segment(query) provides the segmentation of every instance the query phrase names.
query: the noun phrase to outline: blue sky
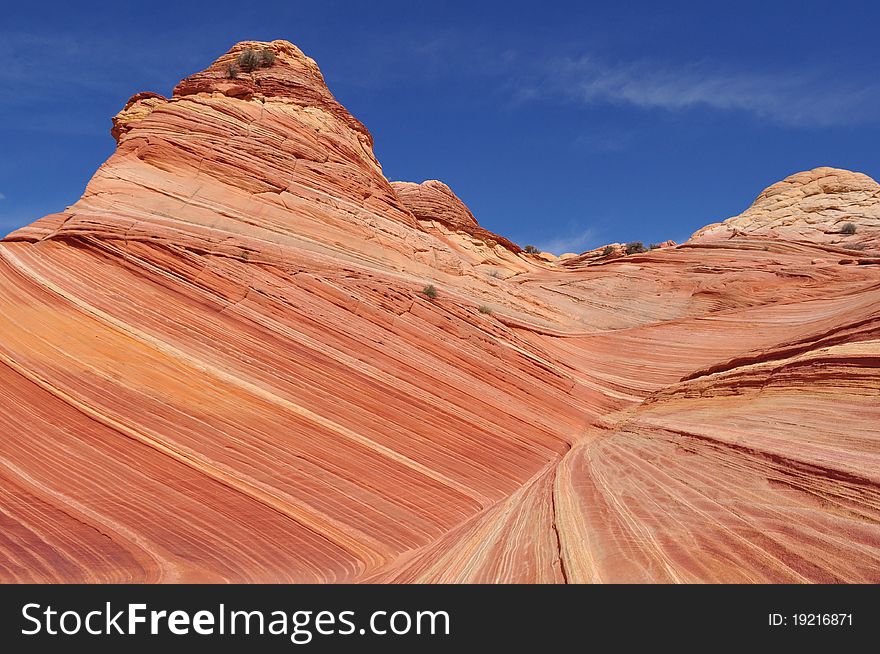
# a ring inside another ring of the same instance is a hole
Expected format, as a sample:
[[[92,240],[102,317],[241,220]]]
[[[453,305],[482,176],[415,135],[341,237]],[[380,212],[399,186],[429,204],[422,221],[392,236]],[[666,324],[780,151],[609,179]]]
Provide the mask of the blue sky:
[[[877,35],[880,7],[876,2],[572,2],[275,2],[268,0],[201,3],[124,3],[118,2],[6,3],[0,30],[0,232],[4,233],[74,202],[97,167],[114,151],[109,120],[133,93],[147,89],[168,95],[178,79],[206,66],[238,40],[285,38],[317,60],[333,92],[374,134],[378,156],[389,179],[443,179],[468,203],[482,225],[522,244],[531,243],[554,252],[579,251],[611,241],[685,239],[698,227],[742,212],[765,186],[797,171],[828,164],[880,176],[880,40]]]

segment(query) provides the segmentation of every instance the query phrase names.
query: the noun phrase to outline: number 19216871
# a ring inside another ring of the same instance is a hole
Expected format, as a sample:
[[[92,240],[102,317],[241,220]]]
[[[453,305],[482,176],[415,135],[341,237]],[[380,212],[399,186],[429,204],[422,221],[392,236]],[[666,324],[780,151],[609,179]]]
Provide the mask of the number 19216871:
[[[851,613],[796,613],[789,615],[785,615],[777,613],[770,613],[768,616],[768,625],[773,626],[829,626],[833,627],[838,626],[853,626],[853,617]]]

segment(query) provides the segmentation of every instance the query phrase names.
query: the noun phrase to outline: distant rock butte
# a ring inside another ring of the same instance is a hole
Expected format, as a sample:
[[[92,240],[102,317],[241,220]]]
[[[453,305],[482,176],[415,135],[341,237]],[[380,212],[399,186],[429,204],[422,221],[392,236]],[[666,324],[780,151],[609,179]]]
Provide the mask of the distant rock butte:
[[[472,213],[447,185],[437,180],[429,180],[419,184],[408,182],[390,182],[392,186],[405,206],[413,213],[418,220],[430,223],[437,223],[439,227],[453,233],[467,234],[492,247],[498,244],[514,253],[519,253],[522,248],[505,238],[480,227]]]
[[[826,167],[794,174],[764,190],[749,209],[739,215],[703,228],[694,234],[693,239],[728,238],[737,235],[758,235],[843,246],[880,248],[880,184],[864,174]],[[856,228],[854,233],[847,233],[848,224]]]
[[[689,242],[626,256],[620,244],[572,256],[533,256],[480,226],[465,204],[442,182],[388,183],[373,153],[371,134],[331,95],[315,62],[288,42],[241,42],[205,70],[182,81],[170,96],[135,94],[113,121],[117,150],[98,171],[77,204],[12,233],[0,245],[0,512],[0,581],[11,582],[880,582],[880,269],[877,251],[879,186],[865,175],[825,168],[795,175],[767,189],[746,213],[699,231]],[[275,64],[230,77],[229,67],[246,48],[271,50]]]

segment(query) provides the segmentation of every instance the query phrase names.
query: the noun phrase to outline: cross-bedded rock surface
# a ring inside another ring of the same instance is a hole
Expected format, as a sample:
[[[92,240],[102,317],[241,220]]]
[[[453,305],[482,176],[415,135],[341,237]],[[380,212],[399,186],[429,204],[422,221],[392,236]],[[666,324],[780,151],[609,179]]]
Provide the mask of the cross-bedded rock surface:
[[[113,121],[118,150],[97,172],[79,203],[11,234],[0,246],[0,581],[166,582],[185,581],[743,582],[880,582],[880,269],[876,265],[880,187],[867,176],[825,168],[793,176],[767,190],[738,218],[702,230],[689,242],[638,254],[544,260],[481,228],[465,205],[441,182],[389,183],[380,170],[368,131],[331,96],[315,63],[289,42],[240,43],[207,69],[180,82],[171,98],[138,93]],[[237,73],[229,67],[246,48],[274,53],[272,65]]]

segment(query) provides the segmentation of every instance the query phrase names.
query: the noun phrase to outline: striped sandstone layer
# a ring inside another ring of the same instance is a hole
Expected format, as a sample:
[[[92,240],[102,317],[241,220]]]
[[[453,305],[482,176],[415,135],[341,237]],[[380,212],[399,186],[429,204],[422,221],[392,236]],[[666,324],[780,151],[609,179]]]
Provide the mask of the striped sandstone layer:
[[[0,522],[0,582],[293,582],[880,581],[880,280],[873,256],[880,202],[870,178],[827,168],[786,179],[788,200],[749,214],[751,227],[631,256],[550,261],[522,254],[516,245],[483,229],[456,195],[441,182],[388,183],[373,153],[370,133],[330,94],[314,61],[287,41],[239,43],[207,69],[180,82],[171,97],[136,94],[113,121],[118,147],[74,206],[17,231],[0,243]],[[807,227],[797,179],[814,206],[844,197],[828,221],[856,223],[857,250]],[[245,48],[272,50],[274,64],[230,77],[227,68]],[[433,300],[421,292],[430,283],[438,289]]]

